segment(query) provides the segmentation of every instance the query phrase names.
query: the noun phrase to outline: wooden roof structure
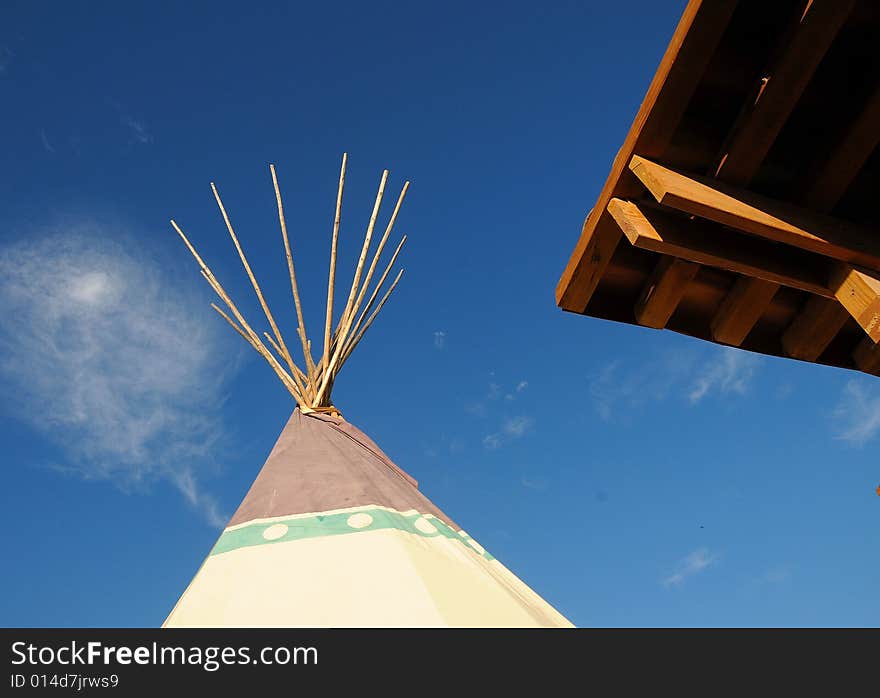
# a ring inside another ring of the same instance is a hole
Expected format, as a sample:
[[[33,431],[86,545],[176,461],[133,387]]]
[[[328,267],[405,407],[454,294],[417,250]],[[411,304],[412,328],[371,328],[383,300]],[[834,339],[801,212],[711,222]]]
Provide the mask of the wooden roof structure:
[[[880,374],[880,50],[880,4],[874,0],[690,0],[556,288],[557,305],[567,311],[676,332],[753,351]]]

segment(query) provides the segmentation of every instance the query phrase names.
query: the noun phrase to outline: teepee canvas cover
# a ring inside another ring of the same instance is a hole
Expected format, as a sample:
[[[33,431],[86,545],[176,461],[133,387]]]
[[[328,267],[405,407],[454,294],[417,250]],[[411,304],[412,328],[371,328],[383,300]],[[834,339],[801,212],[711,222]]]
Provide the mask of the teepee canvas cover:
[[[166,620],[164,626],[333,626],[570,626],[568,621],[481,547],[419,491],[416,481],[392,462],[371,439],[343,419],[329,398],[335,378],[399,281],[402,270],[370,313],[405,240],[405,235],[361,310],[378,263],[408,187],[406,182],[369,267],[365,264],[388,173],[384,171],[351,287],[336,328],[332,331],[336,252],[346,160],[343,155],[332,238],[323,356],[314,358],[307,337],[278,182],[271,167],[305,367],[304,371],[294,362],[242,250],[216,188],[212,187],[223,218],[274,335],[262,333],[274,353],[253,330],[174,220],[172,224],[200,266],[202,274],[231,313],[213,307],[267,361],[298,404],[253,485],[187,589]]]
[[[418,490],[416,481],[395,465],[364,433],[341,419],[319,414],[304,415],[297,408],[286,425],[258,477],[197,574],[166,621],[165,626],[569,626],[568,621],[474,541]]]

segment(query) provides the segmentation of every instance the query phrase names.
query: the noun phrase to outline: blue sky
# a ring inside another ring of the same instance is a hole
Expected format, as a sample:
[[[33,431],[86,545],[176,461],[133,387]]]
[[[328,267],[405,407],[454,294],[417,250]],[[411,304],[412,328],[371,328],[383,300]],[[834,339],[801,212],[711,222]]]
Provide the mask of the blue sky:
[[[880,382],[858,374],[727,350],[681,336],[566,314],[554,307],[554,287],[683,8],[684,2],[442,4],[369,3],[324,8],[283,3],[190,3],[20,4],[0,9],[0,92],[5,106],[0,142],[0,430],[5,480],[2,511],[6,550],[0,607],[2,625],[151,626],[161,623],[249,486],[293,406],[272,372],[209,310],[210,294],[167,221],[174,216],[254,323],[260,314],[212,198],[208,183],[215,180],[271,305],[291,338],[294,326],[268,164],[278,166],[309,325],[319,328],[339,159],[350,153],[339,268],[351,269],[382,168],[390,168],[389,192],[413,181],[396,229],[408,234],[402,284],[344,371],[333,395],[344,413],[420,481],[422,490],[489,550],[578,625],[880,625],[877,446],[880,435]]]

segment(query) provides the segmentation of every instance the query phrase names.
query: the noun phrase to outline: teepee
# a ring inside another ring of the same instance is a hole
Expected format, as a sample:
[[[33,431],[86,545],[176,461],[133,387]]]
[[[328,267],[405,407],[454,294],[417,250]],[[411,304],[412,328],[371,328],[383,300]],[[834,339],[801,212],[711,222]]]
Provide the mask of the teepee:
[[[215,186],[211,186],[224,221],[271,330],[259,336],[247,321],[175,221],[170,221],[199,265],[202,274],[227,309],[211,306],[267,361],[297,404],[258,476],[197,573],[164,623],[164,627],[211,626],[377,627],[384,626],[571,626],[559,613],[494,558],[419,491],[417,482],[393,463],[368,436],[343,419],[330,398],[335,379],[400,280],[402,269],[376,303],[406,239],[404,235],[367,299],[367,294],[410,183],[404,184],[388,224],[367,266],[373,234],[388,176],[384,171],[350,288],[338,322],[333,326],[337,246],[347,157],[343,155],[332,232],[322,355],[315,357],[307,334],[275,166],[270,165],[303,358],[299,366],[293,359],[248,262]]]

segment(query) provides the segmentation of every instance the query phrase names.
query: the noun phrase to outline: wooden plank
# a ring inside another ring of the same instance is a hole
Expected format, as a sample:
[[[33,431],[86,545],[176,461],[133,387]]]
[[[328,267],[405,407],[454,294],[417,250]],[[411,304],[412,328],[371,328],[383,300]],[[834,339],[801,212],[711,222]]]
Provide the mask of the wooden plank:
[[[880,340],[880,275],[867,270],[853,268],[847,265],[839,265],[832,277],[831,282],[837,299],[840,303],[867,333],[870,339],[876,343]]]
[[[803,203],[814,209],[827,212],[832,210],[843,196],[864,165],[867,159],[880,142],[880,84],[867,101],[859,115],[847,129],[845,135],[833,149],[828,159],[803,198]]]
[[[658,329],[664,328],[684,294],[688,285],[699,269],[699,265],[669,256],[664,256],[660,260],[648,280],[635,307],[635,315],[639,324]]]
[[[818,359],[849,318],[849,313],[836,301],[815,296],[811,296],[795,319],[783,334],[781,340],[784,351],[790,357],[813,362]]]
[[[880,375],[880,344],[876,343],[868,337],[864,337],[853,352],[853,359],[858,369],[866,373],[876,375]]]
[[[756,98],[747,105],[735,124],[715,176],[730,184],[745,186],[753,179],[825,54],[852,10],[856,0],[813,0],[805,10],[799,11],[790,30],[783,38],[770,64],[761,77],[761,85],[756,87]]]
[[[733,346],[740,346],[754,326],[769,306],[775,294],[779,288],[779,284],[758,278],[740,276],[722,302],[711,321],[710,329],[714,341]]]
[[[801,204],[821,212],[830,212],[844,195],[870,155],[880,142],[880,129],[876,128],[880,120],[880,85],[866,101],[859,115],[847,129],[842,139],[832,151],[828,159],[814,177],[811,185],[800,199]],[[854,351],[853,360],[860,370],[870,373],[878,373],[870,368],[872,357],[877,357],[877,351],[867,349],[868,345],[876,346],[875,341],[866,336]]]
[[[627,172],[627,165],[634,151],[658,158],[665,150],[696,88],[737,4],[737,0],[690,0],[675,31],[622,146],[618,152],[595,207],[585,222],[579,240],[557,285],[556,292],[557,304],[564,309],[579,313],[584,311],[620,238],[619,228],[609,221],[605,211],[612,196],[627,198],[638,193],[640,186]]]
[[[683,174],[638,156],[633,156],[629,167],[651,193],[658,203],[729,226],[741,231],[835,259],[867,267],[880,269],[880,231],[863,227],[721,183],[713,179],[692,174]]]
[[[576,257],[581,261],[573,267],[570,261],[566,272],[564,289],[561,282],[557,287],[557,304],[565,310],[581,313],[585,311],[586,307],[605,271],[620,240],[620,230],[607,213],[594,219],[591,211],[583,225],[581,237],[573,255],[572,260]]]
[[[830,262],[815,255],[791,248],[787,248],[746,235],[739,234],[700,219],[688,220],[676,214],[614,198],[609,204],[608,211],[631,244],[637,247],[701,264],[721,268],[778,285],[782,285],[834,299],[834,294],[828,286]]]
[[[851,11],[854,0],[811,0],[793,19],[789,29],[782,37],[769,64],[762,73],[759,84],[755,85],[754,98],[748,99],[725,142],[713,173],[716,178],[729,184],[747,186],[758,172],[775,140],[794,109],[816,69]],[[724,301],[712,323],[720,333],[715,341],[734,340],[727,343],[739,346],[772,299],[771,286],[759,279],[740,279],[733,287],[732,296]],[[747,308],[747,289],[755,294],[756,308]],[[728,324],[735,320],[731,333],[726,335]]]

